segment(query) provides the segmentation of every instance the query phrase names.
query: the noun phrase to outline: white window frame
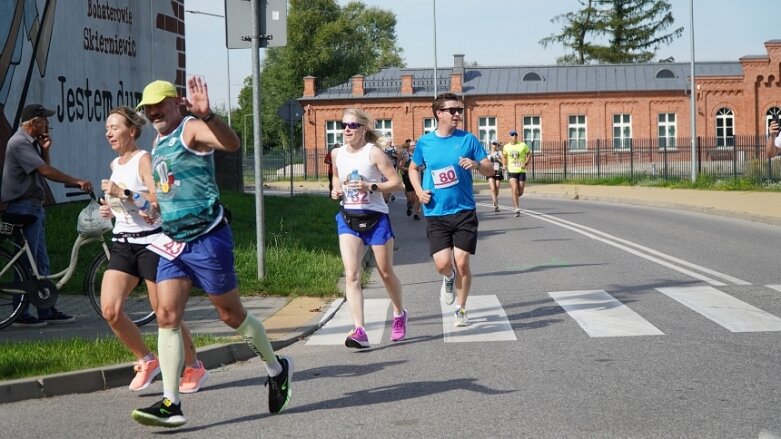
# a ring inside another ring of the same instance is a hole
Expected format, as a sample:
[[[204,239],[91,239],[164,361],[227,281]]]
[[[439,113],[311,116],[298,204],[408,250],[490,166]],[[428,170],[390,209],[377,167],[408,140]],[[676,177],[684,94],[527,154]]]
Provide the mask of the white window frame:
[[[587,151],[587,115],[570,115],[568,118],[568,150],[572,152]]]
[[[625,113],[613,114],[613,151],[630,151],[632,147],[632,127],[631,114]]]
[[[430,118],[424,118],[423,121],[423,129],[422,131],[424,135],[436,130],[437,129],[436,120],[436,119],[432,117]]]
[[[770,136],[770,124],[774,117],[775,116],[781,119],[781,108],[775,106],[770,108],[769,108],[766,114],[766,121],[765,126],[766,132],[766,136]]]
[[[734,112],[730,109],[726,107],[718,109],[716,116],[716,144],[717,148],[726,149],[732,149],[734,146],[734,126],[735,128]]]
[[[392,142],[393,136],[393,128],[392,119],[380,119],[375,121],[375,129],[383,136],[389,137]]]
[[[676,150],[677,148],[676,140],[677,130],[677,117],[676,113],[658,113],[657,120],[657,136],[659,149]]]
[[[497,116],[484,116],[482,117],[478,117],[478,138],[482,144],[485,151],[489,151],[491,142],[497,139]]]
[[[343,144],[343,130],[341,127],[341,120],[329,120],[325,122],[325,137],[326,149],[330,150],[332,146],[336,143]]]
[[[527,144],[533,152],[537,153],[541,152],[541,144],[542,140],[541,135],[541,115],[531,115],[529,116],[523,116],[521,125],[523,128],[523,142]]]

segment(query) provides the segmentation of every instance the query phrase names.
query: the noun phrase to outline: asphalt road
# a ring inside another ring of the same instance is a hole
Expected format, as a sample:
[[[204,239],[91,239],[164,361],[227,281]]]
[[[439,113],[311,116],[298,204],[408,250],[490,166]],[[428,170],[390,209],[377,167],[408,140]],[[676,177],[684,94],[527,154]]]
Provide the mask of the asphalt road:
[[[376,273],[366,289],[368,330],[373,348],[358,353],[341,345],[350,324],[343,308],[318,333],[281,351],[295,359],[294,398],[287,412],[268,416],[262,367],[256,359],[214,371],[205,390],[184,397],[183,410],[189,421],[176,435],[183,437],[306,437],[329,438],[382,437],[675,438],[781,438],[781,349],[781,310],[779,269],[781,228],[767,225],[688,212],[583,201],[540,199],[523,200],[524,216],[514,219],[511,208],[495,214],[481,195],[479,245],[472,263],[474,277],[469,308],[474,325],[456,332],[448,308],[438,302],[440,282],[428,255],[424,224],[405,217],[399,200],[392,204],[394,227],[400,239],[395,268],[404,285],[405,306],[411,314],[407,341],[391,344],[387,298]],[[118,389],[0,405],[5,437],[149,437],[164,431],[139,426],[128,417],[133,408],[149,405],[159,398],[161,386],[158,381],[141,395]]]

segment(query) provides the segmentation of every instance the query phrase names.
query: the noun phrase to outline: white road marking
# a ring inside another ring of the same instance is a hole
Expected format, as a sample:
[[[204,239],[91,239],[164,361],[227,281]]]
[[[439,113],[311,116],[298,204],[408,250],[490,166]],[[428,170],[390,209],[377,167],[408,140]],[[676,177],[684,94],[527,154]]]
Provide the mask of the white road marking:
[[[609,234],[601,231],[540,212],[524,209],[525,212],[533,214],[531,216],[567,229],[612,246],[671,269],[682,273],[715,286],[726,286],[723,282],[685,268],[687,267],[733,283],[737,285],[752,285],[750,282],[686,261],[650,248]]]
[[[625,305],[603,290],[583,290],[581,291],[564,291],[548,293],[581,327],[590,337],[612,337],[658,335],[664,335],[662,331]]]
[[[496,295],[470,295],[467,302],[467,311],[470,325],[465,327],[455,327],[454,305],[446,305],[440,301],[444,336],[444,342],[478,342],[501,341],[517,341],[516,336],[504,310]]]
[[[709,286],[699,286],[697,287],[683,287],[657,288],[657,290],[732,332],[748,332],[781,331],[781,318],[766,312],[716,289]]]
[[[326,324],[312,335],[306,342],[307,345],[343,345],[348,333],[354,328],[354,325],[348,304],[345,302],[342,306]],[[370,345],[375,346],[381,344],[384,331],[387,321],[390,304],[390,299],[364,299],[364,316],[365,328],[369,341]]]

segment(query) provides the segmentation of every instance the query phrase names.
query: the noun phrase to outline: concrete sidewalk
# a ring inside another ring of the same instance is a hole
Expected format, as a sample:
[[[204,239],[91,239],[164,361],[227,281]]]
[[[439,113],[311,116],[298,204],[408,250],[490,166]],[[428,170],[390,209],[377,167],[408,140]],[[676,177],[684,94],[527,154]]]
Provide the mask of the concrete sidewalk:
[[[765,192],[731,192],[639,187],[548,184],[528,184],[524,197],[544,197],[613,202],[690,210],[750,220],[770,224],[781,225],[781,193]],[[285,298],[271,297],[243,298],[247,309],[263,321],[275,349],[280,349],[316,331],[341,305],[343,299],[329,301],[317,298],[297,298],[289,301]],[[132,363],[47,376],[0,382],[0,403],[72,393],[86,393],[113,387],[127,386],[133,376]],[[0,341],[45,340],[78,336],[90,339],[113,336],[107,325],[96,314],[84,297],[63,296],[58,303],[58,309],[78,317],[75,323],[36,329],[7,328],[0,331]],[[222,337],[235,336],[234,332],[220,321],[208,300],[202,297],[191,297],[184,318],[194,333],[211,334]],[[207,368],[215,368],[223,365],[252,358],[256,356],[243,341],[204,348],[197,354]],[[294,194],[305,193],[327,195],[327,182],[294,182]],[[290,188],[289,181],[264,184],[266,195],[288,195]],[[509,185],[505,182],[501,186],[500,199],[503,204],[508,204]],[[477,182],[475,192],[488,196],[487,182]],[[153,322],[141,328],[143,333],[156,333],[157,327]],[[400,191],[391,207],[400,205],[399,198],[404,195]]]

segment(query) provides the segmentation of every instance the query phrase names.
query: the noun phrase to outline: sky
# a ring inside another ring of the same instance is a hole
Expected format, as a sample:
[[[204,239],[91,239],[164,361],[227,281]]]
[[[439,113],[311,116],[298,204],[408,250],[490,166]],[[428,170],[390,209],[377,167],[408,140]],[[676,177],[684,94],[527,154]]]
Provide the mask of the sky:
[[[565,51],[561,45],[553,45],[545,49],[539,43],[540,39],[560,31],[562,25],[551,23],[551,19],[562,13],[578,10],[581,4],[576,0],[361,0],[365,4],[393,12],[397,17],[396,36],[407,67],[433,67],[435,63],[434,36],[434,11],[436,7],[436,65],[440,68],[452,68],[454,54],[464,54],[466,62],[487,66],[552,65]],[[692,0],[694,8],[694,61],[736,61],[743,55],[766,55],[764,42],[781,38],[778,3],[770,0]],[[230,94],[231,107],[235,107],[244,79],[252,74],[251,49],[226,49],[224,19],[198,13],[185,13],[185,30],[188,74],[205,76],[213,105],[225,108]],[[670,45],[661,47],[655,59],[673,57],[678,62],[689,62],[691,58],[690,0],[668,0],[671,4],[676,27],[684,27],[684,34]],[[224,0],[185,0],[185,10],[224,15]],[[348,4],[348,0],[337,0],[340,5]],[[266,49],[260,49],[261,60]]]

